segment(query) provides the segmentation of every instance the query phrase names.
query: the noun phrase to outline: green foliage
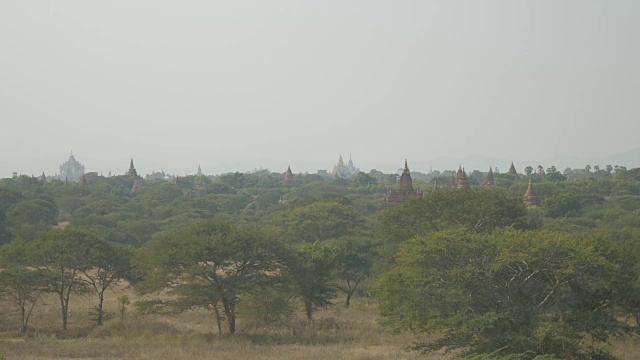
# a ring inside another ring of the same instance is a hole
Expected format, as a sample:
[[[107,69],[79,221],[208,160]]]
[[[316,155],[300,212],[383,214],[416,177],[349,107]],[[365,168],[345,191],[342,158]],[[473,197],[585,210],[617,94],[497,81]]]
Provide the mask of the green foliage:
[[[365,186],[376,185],[377,183],[377,179],[369,174],[363,172],[359,172],[354,179],[353,182],[356,186]]]
[[[104,320],[103,304],[105,291],[111,288],[120,280],[132,278],[131,261],[134,255],[134,251],[132,247],[114,243],[108,242],[97,237],[90,248],[85,255],[84,261],[89,264],[81,268],[87,283],[93,290],[94,294],[98,296],[98,303],[95,309],[95,320],[98,325],[102,325]]]
[[[342,238],[333,242],[333,246],[337,249],[335,264],[337,285],[337,289],[346,294],[345,306],[349,308],[351,299],[360,284],[370,276],[373,265],[373,259],[375,255],[375,246],[373,242],[366,238]]]
[[[275,285],[270,286],[256,287],[247,292],[240,304],[240,311],[244,317],[258,326],[264,326],[271,327],[276,326],[292,318],[294,314],[294,297],[291,291],[283,286]]]
[[[296,247],[293,252],[286,261],[289,271],[288,275],[291,278],[296,290],[297,295],[301,300],[304,306],[306,317],[312,321],[314,311],[319,308],[330,306],[337,293],[335,282],[335,266],[338,249],[330,244],[324,243],[316,242],[312,243],[302,244]]]
[[[2,248],[5,258],[10,258],[16,267],[26,267],[37,270],[45,280],[47,291],[57,295],[60,301],[62,317],[62,328],[66,331],[70,296],[74,293],[85,293],[89,290],[87,284],[80,274],[92,268],[91,260],[89,255],[99,239],[87,232],[71,228],[60,230],[56,229],[40,234],[36,240],[28,242],[14,242]]]
[[[545,214],[550,217],[577,216],[582,207],[580,196],[574,192],[566,192],[564,193],[560,193],[544,199],[542,206],[543,206]]]
[[[365,224],[363,217],[350,207],[346,205],[342,205],[336,202],[330,202],[318,201],[310,204],[283,211],[276,214],[273,219],[274,224],[281,229],[285,240],[292,243],[301,242],[307,242],[307,243],[345,236],[356,235],[361,232]]]
[[[505,190],[497,188],[485,187],[481,188],[474,188],[468,191],[449,190],[443,189],[425,194],[423,198],[418,198],[406,201],[401,205],[380,214],[379,230],[388,240],[398,243],[419,234],[459,227],[463,227],[472,232],[478,233],[494,231],[493,228],[514,225],[518,219],[526,214],[525,208],[520,197],[516,197]]]
[[[490,353],[500,348],[499,355],[531,353],[537,355],[553,355],[567,360],[593,356],[603,350],[599,345],[610,337],[625,330],[613,303],[619,284],[609,281],[620,275],[618,264],[595,246],[599,241],[595,238],[544,231],[524,232],[508,229],[488,234],[475,234],[462,230],[451,230],[418,237],[404,243],[397,257],[397,265],[375,283],[373,291],[380,303],[382,313],[388,325],[397,330],[412,330],[422,332],[443,332],[444,336],[433,343],[422,345],[421,349],[428,351],[443,349],[467,349],[469,354]]]
[[[224,313],[230,334],[236,332],[236,307],[239,297],[254,287],[269,281],[280,272],[280,264],[277,260],[277,256],[281,250],[269,232],[253,227],[235,226],[223,221],[195,222],[183,231],[152,241],[149,245],[138,252],[136,263],[145,276],[143,282],[137,286],[137,290],[144,293],[167,291],[173,298],[167,301],[154,301],[143,305],[149,311],[159,308],[175,311],[183,311],[195,306],[216,308],[220,304]]]
[[[0,271],[0,295],[5,298],[8,298],[16,307],[20,313],[20,331],[26,334],[28,327],[28,322],[32,312],[40,296],[46,289],[46,279],[42,273],[37,271],[27,269],[20,267],[12,267],[11,264],[12,259],[5,259],[10,252],[0,250],[0,258],[5,266],[10,266]]]
[[[126,295],[120,295],[117,300],[118,302],[118,310],[120,317],[121,321],[124,321],[124,319],[127,309],[127,307],[130,303],[129,297]]]

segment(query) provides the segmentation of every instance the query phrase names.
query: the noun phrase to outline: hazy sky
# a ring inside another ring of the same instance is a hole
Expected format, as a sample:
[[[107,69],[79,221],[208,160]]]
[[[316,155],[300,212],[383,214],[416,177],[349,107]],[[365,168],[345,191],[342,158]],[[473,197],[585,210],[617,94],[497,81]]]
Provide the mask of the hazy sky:
[[[347,1],[150,1],[47,1],[1,0],[0,9],[0,178],[13,173],[54,174],[72,150],[88,171],[124,173],[132,156],[140,173],[163,170],[180,174],[194,173],[199,163],[206,173],[266,167],[283,172],[290,163],[294,172],[330,169],[341,153],[365,170],[375,167],[384,171],[396,170],[405,158],[418,163],[435,158],[477,155],[513,159],[542,159],[558,155],[599,157],[640,147],[640,1],[564,0],[506,1]]]

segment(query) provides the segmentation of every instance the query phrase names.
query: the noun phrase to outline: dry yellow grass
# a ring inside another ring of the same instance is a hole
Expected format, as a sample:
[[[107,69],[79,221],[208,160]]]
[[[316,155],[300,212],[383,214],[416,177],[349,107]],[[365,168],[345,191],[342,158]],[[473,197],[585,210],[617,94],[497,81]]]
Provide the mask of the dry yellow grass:
[[[235,336],[219,335],[212,313],[204,310],[195,310],[172,316],[137,315],[131,305],[123,323],[117,316],[117,296],[127,294],[133,302],[138,298],[127,289],[109,293],[105,301],[105,310],[115,315],[103,327],[96,327],[88,315],[97,301],[92,297],[72,296],[69,329],[66,333],[61,331],[59,304],[54,296],[45,296],[34,311],[28,336],[24,337],[17,331],[19,325],[18,314],[9,303],[0,302],[0,351],[8,360],[19,359],[217,359],[357,359],[417,359],[426,357],[404,349],[418,341],[428,341],[427,337],[410,334],[394,335],[384,330],[379,324],[375,306],[371,300],[357,297],[348,310],[338,301],[334,307],[318,312],[313,327],[300,317],[286,326],[270,328],[255,326],[239,319],[238,328],[239,333]],[[640,359],[640,338],[615,339],[614,344],[617,355],[624,359]],[[451,359],[453,355],[429,354],[428,359]]]
[[[416,353],[404,349],[416,341],[426,339],[411,334],[397,335],[389,334],[378,324],[375,306],[369,299],[357,298],[348,310],[339,303],[332,308],[318,312],[313,326],[301,318],[292,320],[288,325],[275,328],[267,328],[251,325],[239,318],[238,329],[239,333],[235,336],[219,335],[212,313],[204,310],[196,310],[172,316],[137,315],[131,305],[123,323],[115,316],[102,327],[96,327],[89,315],[96,301],[93,297],[73,296],[67,333],[61,331],[59,305],[55,297],[47,296],[42,298],[35,310],[29,325],[30,329],[28,336],[22,337],[16,330],[19,324],[17,314],[9,303],[0,303],[0,351],[8,359],[184,359],[192,358],[205,359],[344,359],[415,359],[421,357]],[[111,292],[105,300],[105,310],[113,314],[117,313],[117,297],[126,293],[134,302],[137,297],[128,290],[118,290],[117,294]],[[429,358],[448,358],[443,355]]]

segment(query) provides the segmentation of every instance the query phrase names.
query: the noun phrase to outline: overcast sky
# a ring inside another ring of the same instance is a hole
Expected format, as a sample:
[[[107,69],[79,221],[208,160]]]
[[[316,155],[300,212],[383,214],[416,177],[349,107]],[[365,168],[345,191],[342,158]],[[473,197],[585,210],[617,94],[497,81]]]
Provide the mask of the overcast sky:
[[[562,0],[506,1],[326,1],[136,1],[44,1],[4,0],[0,4],[0,178],[15,172],[30,174],[55,174],[71,150],[88,171],[124,173],[132,157],[140,173],[162,170],[176,174],[194,173],[200,163],[205,173],[261,168],[283,172],[290,163],[294,172],[330,169],[340,155],[352,158],[360,168],[393,171],[407,158],[417,163],[440,157],[482,156],[509,159],[542,159],[560,155],[586,157],[604,156],[637,148],[640,131],[640,1]]]

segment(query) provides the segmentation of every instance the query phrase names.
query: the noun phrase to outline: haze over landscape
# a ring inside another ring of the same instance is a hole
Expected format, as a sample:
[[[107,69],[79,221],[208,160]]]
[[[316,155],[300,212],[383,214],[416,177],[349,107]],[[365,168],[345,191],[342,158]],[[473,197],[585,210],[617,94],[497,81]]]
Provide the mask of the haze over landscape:
[[[0,5],[0,113],[3,137],[0,147],[0,178],[16,173],[54,175],[71,150],[89,171],[124,173],[131,157],[142,174],[163,170],[175,174],[194,173],[200,163],[207,174],[263,168],[283,172],[289,164],[296,173],[331,168],[341,153],[363,170],[395,171],[407,157],[413,170],[454,169],[461,161],[470,169],[497,166],[504,171],[511,160],[521,168],[528,165],[581,167],[599,161],[631,167],[640,166],[638,143],[640,106],[636,94],[640,85],[638,36],[640,5],[637,1],[492,1],[432,2],[328,1],[226,2],[120,1],[98,2],[74,1],[3,1]]]

